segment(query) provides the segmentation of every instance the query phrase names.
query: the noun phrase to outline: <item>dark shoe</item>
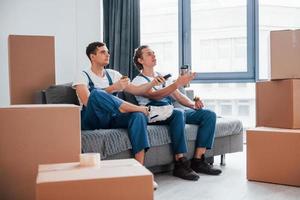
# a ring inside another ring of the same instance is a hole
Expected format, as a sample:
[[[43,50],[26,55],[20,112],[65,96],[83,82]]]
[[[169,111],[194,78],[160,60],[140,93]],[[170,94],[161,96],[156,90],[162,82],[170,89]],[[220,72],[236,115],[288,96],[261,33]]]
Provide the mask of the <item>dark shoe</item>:
[[[194,171],[198,173],[202,173],[210,175],[217,175],[221,174],[222,171],[219,169],[215,169],[205,161],[205,157],[203,156],[202,155],[201,159],[195,158],[192,159],[191,163],[191,167]]]
[[[177,161],[175,161],[175,167],[173,173],[174,176],[187,180],[191,180],[196,181],[200,178],[198,174],[193,171],[190,167],[190,162],[184,156]]]
[[[156,183],[153,179],[153,189],[156,190],[158,189],[158,186],[157,181]]]

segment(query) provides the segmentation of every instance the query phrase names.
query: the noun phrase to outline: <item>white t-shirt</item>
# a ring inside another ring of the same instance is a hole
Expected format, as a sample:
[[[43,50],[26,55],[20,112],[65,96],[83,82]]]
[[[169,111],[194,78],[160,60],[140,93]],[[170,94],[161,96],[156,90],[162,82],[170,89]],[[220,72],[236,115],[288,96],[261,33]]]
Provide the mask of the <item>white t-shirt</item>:
[[[89,76],[94,84],[94,87],[97,88],[101,89],[105,88],[109,86],[109,83],[106,73],[104,77],[99,77],[90,69],[86,70],[83,70],[88,73]],[[79,71],[76,76],[73,82],[72,86],[74,87],[77,85],[85,84],[89,89],[89,80],[87,76],[83,71]],[[106,70],[109,74],[111,78],[113,83],[117,82],[122,76],[119,72],[111,69],[106,69]],[[78,98],[78,99],[81,105],[82,105],[82,103],[79,97]]]
[[[90,69],[86,70],[85,71],[87,72],[91,79],[94,84],[95,88],[101,88],[99,89],[107,88],[109,85],[109,81],[106,75],[106,73],[104,77],[99,77]],[[73,87],[77,85],[83,84],[87,86],[89,89],[89,80],[86,74],[82,71],[80,71],[76,76],[74,80],[72,85]],[[119,72],[111,69],[104,69],[107,71],[111,78],[113,83],[117,82],[122,76]]]
[[[137,76],[132,80],[132,84],[136,85],[140,85],[143,84],[148,83],[148,80],[144,79],[146,78],[142,76]],[[136,98],[139,104],[142,105],[147,105],[150,101],[149,99],[142,96],[136,96]],[[171,78],[169,78],[166,82],[165,87],[169,85],[173,82]],[[161,85],[153,87],[157,90],[159,90],[163,88],[163,85]],[[158,76],[159,75],[163,76],[166,74],[162,74],[155,72],[155,77]],[[154,78],[154,77],[150,77],[146,76],[151,82]]]

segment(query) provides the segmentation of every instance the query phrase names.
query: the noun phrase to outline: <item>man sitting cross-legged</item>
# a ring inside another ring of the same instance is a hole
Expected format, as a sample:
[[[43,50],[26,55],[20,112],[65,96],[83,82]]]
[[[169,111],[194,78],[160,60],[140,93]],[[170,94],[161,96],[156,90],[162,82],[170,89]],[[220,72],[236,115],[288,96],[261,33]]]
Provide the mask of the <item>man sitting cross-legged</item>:
[[[132,146],[132,153],[139,162],[143,164],[145,151],[150,147],[148,139],[147,130],[148,117],[155,115],[157,115],[155,107],[152,107],[150,112],[148,106],[137,106],[122,100],[113,95],[117,92],[125,90],[133,94],[140,95],[154,86],[161,84],[159,78],[140,86],[136,86],[130,83],[128,77],[122,78],[121,74],[114,70],[104,68],[109,62],[109,53],[105,44],[100,42],[92,42],[86,49],[86,53],[91,63],[90,69],[79,72],[73,83],[73,84],[80,101],[83,105],[81,113],[81,126],[83,130],[89,130],[115,128],[128,128],[128,133]]]

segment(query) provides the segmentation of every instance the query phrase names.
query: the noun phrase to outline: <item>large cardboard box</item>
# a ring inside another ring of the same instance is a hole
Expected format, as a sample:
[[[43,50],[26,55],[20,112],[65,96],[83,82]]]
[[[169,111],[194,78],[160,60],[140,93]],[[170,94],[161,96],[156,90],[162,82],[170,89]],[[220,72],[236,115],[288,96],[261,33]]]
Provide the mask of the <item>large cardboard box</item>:
[[[274,128],[258,127],[253,129],[247,130],[247,176],[248,180],[258,181],[282,184],[296,186],[300,186],[300,153],[299,149],[300,145],[300,129],[282,129]]]
[[[65,199],[80,200],[84,199],[93,200],[97,200],[101,199],[106,200],[130,200],[134,199],[147,200],[153,199],[153,178],[152,173],[134,159],[125,159],[121,160],[100,161],[100,166],[90,167],[80,167],[78,163],[68,163],[49,165],[40,165],[36,183],[37,200],[67,200]]]
[[[71,105],[22,105],[18,106],[0,107],[0,195],[0,200],[35,200],[35,193],[36,177],[39,164],[70,162],[74,162],[79,161],[79,155],[81,151],[80,124],[80,114],[79,107]]]
[[[53,36],[39,36],[17,35],[10,35],[8,39],[9,61],[9,67],[10,101],[12,105],[17,104],[34,104],[34,96],[35,92],[46,88],[55,83],[55,40]]]
[[[283,79],[300,78],[300,30],[284,30],[280,31],[271,31],[270,39],[271,41],[271,70],[270,74],[271,76],[271,80],[279,79]]]
[[[256,83],[256,118],[257,126],[261,126],[281,128],[300,128],[300,79],[290,79],[288,80],[282,80],[274,81],[260,82]]]

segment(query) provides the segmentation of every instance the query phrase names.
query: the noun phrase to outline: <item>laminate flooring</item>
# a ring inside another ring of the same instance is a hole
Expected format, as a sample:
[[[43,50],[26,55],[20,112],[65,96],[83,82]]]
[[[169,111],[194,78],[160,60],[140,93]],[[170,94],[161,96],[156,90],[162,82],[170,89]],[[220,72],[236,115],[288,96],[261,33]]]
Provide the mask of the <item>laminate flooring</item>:
[[[207,200],[300,200],[300,187],[295,187],[273,184],[249,181],[246,178],[246,153],[244,152],[228,154],[226,156],[226,166],[220,167],[220,157],[215,158],[215,162],[214,166],[222,168],[223,173],[219,176],[200,175],[200,179],[196,182],[183,180],[172,176],[171,172],[167,173],[155,174],[155,181],[158,183],[159,187],[154,193],[154,199],[157,200],[202,200],[200,199]],[[244,149],[246,149],[245,145]]]

